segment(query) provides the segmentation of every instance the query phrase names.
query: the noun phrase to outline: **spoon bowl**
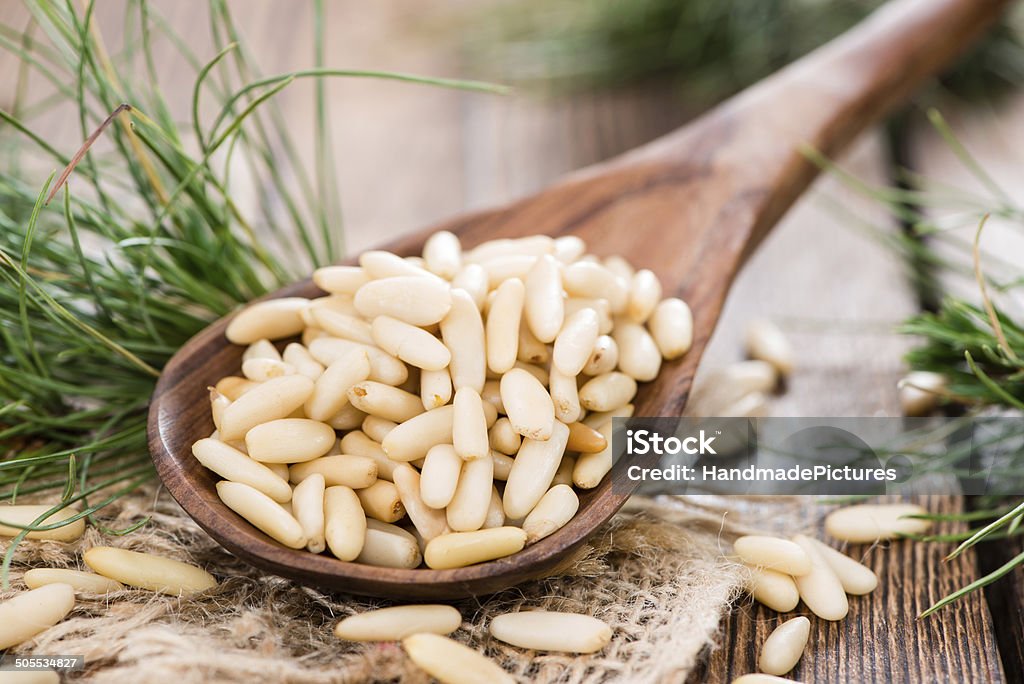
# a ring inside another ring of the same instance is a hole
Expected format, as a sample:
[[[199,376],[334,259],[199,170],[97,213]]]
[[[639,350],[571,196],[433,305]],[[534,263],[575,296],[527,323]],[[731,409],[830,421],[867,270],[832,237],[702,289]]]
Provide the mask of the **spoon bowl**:
[[[813,179],[817,170],[801,152],[806,145],[830,156],[902,100],[979,36],[1007,4],[1005,0],[900,0],[886,5],[856,28],[677,131],[615,159],[574,173],[550,188],[506,207],[460,217],[383,247],[401,255],[418,253],[427,235],[442,228],[456,233],[467,248],[490,239],[538,234],[581,236],[596,255],[623,255],[638,268],[649,268],[661,278],[667,296],[679,296],[689,303],[694,317],[694,346],[682,360],[664,364],[657,380],[642,385],[634,402],[637,416],[672,416],[681,413],[699,361],[722,308],[729,287],[742,262]],[[564,528],[511,556],[464,568],[444,570],[380,568],[282,547],[225,506],[215,492],[215,478],[191,455],[191,444],[213,432],[206,388],[240,369],[243,348],[229,343],[224,335],[230,316],[213,323],[188,342],[166,365],[152,398],[149,417],[149,445],[160,479],[185,511],[225,549],[269,572],[320,588],[381,597],[421,600],[447,599],[492,593],[526,580],[550,576],[622,506],[636,486],[626,476],[626,463],[620,459],[597,488],[580,493],[580,511]],[[324,294],[308,279],[268,295],[316,297]]]

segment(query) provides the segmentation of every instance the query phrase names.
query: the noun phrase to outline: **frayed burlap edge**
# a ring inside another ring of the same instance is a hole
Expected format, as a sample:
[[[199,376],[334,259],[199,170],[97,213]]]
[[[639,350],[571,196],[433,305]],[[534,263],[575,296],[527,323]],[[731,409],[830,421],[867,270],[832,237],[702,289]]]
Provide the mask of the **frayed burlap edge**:
[[[337,619],[388,603],[341,594],[326,594],[259,571],[226,553],[192,522],[167,495],[148,490],[123,500],[108,512],[110,526],[125,525],[144,515],[153,515],[151,524],[125,537],[104,536],[91,527],[78,543],[26,542],[18,549],[11,576],[13,590],[20,589],[23,570],[39,566],[81,568],[81,551],[99,543],[145,551],[200,564],[219,577],[218,588],[191,598],[168,597],[132,590],[101,597],[82,595],[69,618],[15,650],[23,654],[82,654],[89,666],[68,680],[128,684],[146,681],[201,682],[284,682],[307,683],[387,681],[426,682],[430,679],[409,661],[397,643],[358,644],[338,641],[331,631]],[[738,593],[743,571],[721,554],[721,538],[743,530],[714,507],[640,499],[603,528],[557,577],[526,583],[484,599],[457,602],[465,623],[453,637],[487,653],[523,682],[681,682],[693,670],[702,652],[714,645],[721,619]],[[597,655],[581,656],[524,651],[490,639],[486,627],[493,615],[522,609],[547,609],[588,613],[608,622],[615,629],[611,644]]]

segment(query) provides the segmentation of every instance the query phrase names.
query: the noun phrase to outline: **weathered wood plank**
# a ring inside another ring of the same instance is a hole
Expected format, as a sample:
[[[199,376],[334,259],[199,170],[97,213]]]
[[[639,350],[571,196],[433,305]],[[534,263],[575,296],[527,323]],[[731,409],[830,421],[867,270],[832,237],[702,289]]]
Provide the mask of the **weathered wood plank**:
[[[969,553],[947,564],[943,559],[950,546],[899,541],[871,547],[857,546],[846,549],[851,556],[861,559],[879,575],[879,589],[865,597],[850,597],[850,614],[840,622],[826,622],[815,617],[801,604],[793,613],[782,615],[753,602],[742,602],[725,621],[720,647],[710,654],[705,668],[690,679],[695,682],[726,683],[741,675],[757,671],[757,658],[761,645],[780,620],[803,614],[811,620],[811,639],[800,662],[788,677],[804,682],[888,682],[897,683],[936,682],[994,682],[1021,681],[1004,675],[989,609],[981,593],[975,593],[923,621],[916,616],[942,596],[978,578],[977,557]],[[923,502],[933,512],[951,513],[963,511],[962,497],[932,496]],[[939,528],[949,532],[963,528],[959,523],[945,523]],[[820,528],[818,538],[827,539]]]

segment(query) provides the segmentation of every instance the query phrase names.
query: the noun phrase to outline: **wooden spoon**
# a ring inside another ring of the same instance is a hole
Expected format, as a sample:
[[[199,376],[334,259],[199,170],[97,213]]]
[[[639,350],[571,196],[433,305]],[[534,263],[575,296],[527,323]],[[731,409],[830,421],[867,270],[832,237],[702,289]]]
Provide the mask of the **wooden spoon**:
[[[675,132],[610,161],[574,173],[547,190],[503,208],[463,216],[405,238],[385,247],[400,254],[418,253],[427,235],[440,228],[454,231],[468,247],[489,239],[533,234],[578,235],[599,255],[619,254],[658,273],[667,293],[681,296],[694,310],[694,347],[681,361],[665,364],[658,379],[643,386],[636,400],[636,416],[678,415],[682,410],[699,360],[714,327],[730,285],[742,262],[817,174],[800,149],[805,145],[831,156],[956,56],[999,16],[1006,0],[901,0],[885,6],[853,30]],[[149,444],[161,480],[187,513],[228,551],[270,572],[321,588],[392,598],[439,599],[491,593],[529,579],[547,576],[620,508],[633,489],[621,461],[597,488],[582,494],[578,515],[558,532],[508,558],[454,570],[402,570],[355,564],[280,546],[227,508],[215,495],[215,478],[191,456],[190,444],[212,432],[206,388],[223,376],[238,373],[242,348],[229,344],[224,335],[227,319],[219,320],[189,341],[168,363],[154,392],[149,415]],[[322,295],[309,280],[276,291],[271,297]]]

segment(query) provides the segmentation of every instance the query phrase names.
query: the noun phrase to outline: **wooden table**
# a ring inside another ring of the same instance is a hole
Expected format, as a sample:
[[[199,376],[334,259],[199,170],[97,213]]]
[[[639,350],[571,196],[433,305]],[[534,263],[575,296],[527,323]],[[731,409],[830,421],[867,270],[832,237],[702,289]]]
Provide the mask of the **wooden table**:
[[[565,172],[623,151],[680,125],[692,112],[662,84],[638,86],[611,94],[497,98],[368,81],[332,81],[329,86],[349,249],[355,251],[462,210],[510,200],[541,187]],[[891,333],[893,325],[915,309],[894,256],[842,218],[824,199],[887,226],[884,211],[828,178],[794,208],[754,256],[737,282],[703,364],[703,371],[739,358],[742,326],[754,316],[768,316],[781,324],[801,351],[800,367],[772,408],[775,415],[871,415],[896,413],[893,385],[903,370],[900,357],[908,342]],[[942,562],[947,546],[895,543],[886,548],[850,549],[853,555],[863,554],[882,582],[871,596],[852,600],[849,618],[839,623],[812,622],[811,645],[792,677],[808,682],[1024,682],[1024,571],[921,622],[915,616],[939,597],[989,571],[1020,551],[1019,545],[986,546],[951,563]],[[328,3],[330,30],[328,64],[458,76],[461,55],[453,40],[420,28],[426,19],[433,27],[462,2],[447,0],[426,6],[395,0],[368,3],[342,0]],[[236,16],[267,73],[311,64],[309,6],[301,4],[248,0]],[[756,649],[779,619],[777,614],[757,605],[741,603],[725,621],[719,645],[692,681],[724,682],[756,669]],[[862,178],[883,179],[879,137],[871,134],[847,156],[844,163]],[[312,89],[299,83],[279,102],[289,117],[311,121]],[[194,22],[194,3],[153,2],[179,28]],[[179,92],[182,113],[190,100],[191,77],[167,66],[166,92]],[[931,168],[951,167],[934,136],[922,135],[920,147]],[[100,26],[118,26],[119,2],[99,5]],[[954,496],[931,499],[932,510],[960,511],[965,503]],[[20,26],[10,3],[0,9],[0,17]],[[304,140],[302,151],[312,167],[313,141]],[[189,34],[201,55],[206,35]]]

